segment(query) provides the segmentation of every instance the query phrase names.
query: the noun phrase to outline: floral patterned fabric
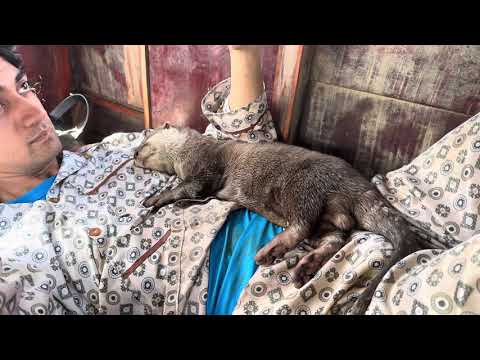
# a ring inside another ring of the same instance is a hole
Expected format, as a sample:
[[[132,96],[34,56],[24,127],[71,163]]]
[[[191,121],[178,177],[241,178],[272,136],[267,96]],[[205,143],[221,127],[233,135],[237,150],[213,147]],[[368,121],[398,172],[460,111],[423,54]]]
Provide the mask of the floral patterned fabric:
[[[378,175],[373,180],[384,195],[416,228],[420,241],[429,247],[442,250],[424,250],[408,257],[392,269],[391,276],[395,281],[384,282],[377,290],[381,301],[375,299],[370,306],[368,313],[431,314],[480,314],[480,224],[478,220],[480,201],[480,114],[477,114],[450,132],[406,166],[389,173],[384,177]]]
[[[431,315],[480,315],[480,236],[477,235],[450,249],[446,250],[424,250],[411,255],[395,265],[387,276],[377,289],[375,296],[369,307],[367,314]]]
[[[260,268],[248,284],[242,295],[234,313],[249,315],[273,314],[318,315],[335,314],[342,315],[347,314],[350,307],[369,284],[369,282],[383,265],[383,260],[391,252],[391,244],[378,235],[367,232],[359,231],[353,233],[348,242],[333,258],[329,260],[311,280],[298,290],[293,286],[291,270],[295,265],[308,251],[308,246],[300,246],[286,256],[285,260],[267,268]],[[422,250],[411,255],[399,262],[387,273],[379,286],[366,313],[367,315],[394,314],[418,315],[423,314],[480,314],[480,236],[476,236],[449,250]]]
[[[409,164],[397,170],[390,172],[384,177],[378,176],[373,179],[379,189],[391,204],[404,214],[412,223],[423,230],[418,232],[430,247],[451,248],[479,233],[480,229],[480,222],[478,218],[480,202],[480,114],[477,114],[450,132]]]

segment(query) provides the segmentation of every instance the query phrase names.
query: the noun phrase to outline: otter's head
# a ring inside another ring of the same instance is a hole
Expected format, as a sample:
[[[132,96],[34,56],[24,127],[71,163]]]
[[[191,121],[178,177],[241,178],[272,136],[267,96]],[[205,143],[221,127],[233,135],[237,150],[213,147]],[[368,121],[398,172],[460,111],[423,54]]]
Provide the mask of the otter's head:
[[[189,134],[189,129],[175,127],[166,123],[163,127],[156,129],[140,144],[135,153],[134,161],[135,165],[139,167],[153,169],[166,174],[175,175],[174,162],[177,157],[178,152],[186,141]]]

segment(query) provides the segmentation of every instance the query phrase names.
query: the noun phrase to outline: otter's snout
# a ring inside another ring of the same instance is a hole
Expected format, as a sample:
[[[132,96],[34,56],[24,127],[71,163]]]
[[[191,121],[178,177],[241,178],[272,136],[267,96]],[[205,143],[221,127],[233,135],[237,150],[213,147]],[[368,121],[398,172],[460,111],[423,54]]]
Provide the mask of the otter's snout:
[[[144,165],[145,155],[145,144],[141,144],[134,152],[134,164],[137,166],[142,166]]]

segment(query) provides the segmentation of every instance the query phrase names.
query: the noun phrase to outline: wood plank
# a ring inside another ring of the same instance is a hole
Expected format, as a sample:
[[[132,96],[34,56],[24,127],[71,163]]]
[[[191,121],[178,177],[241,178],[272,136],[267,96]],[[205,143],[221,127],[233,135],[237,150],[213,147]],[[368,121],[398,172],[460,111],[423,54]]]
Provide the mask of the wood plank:
[[[72,71],[70,59],[70,51],[69,47],[65,46],[52,46],[50,48],[52,57],[54,61],[54,65],[53,70],[56,75],[56,79],[54,87],[56,94],[56,98],[60,98],[62,99],[68,96],[68,95],[72,89]]]
[[[116,113],[122,114],[129,118],[134,119],[143,126],[144,122],[144,115],[143,111],[139,111],[139,110],[132,107],[125,106],[125,105],[113,102],[111,100],[105,99],[94,94],[86,92],[85,94],[88,100],[92,102],[96,107],[101,107],[109,110]],[[92,122],[96,122],[93,119]]]
[[[123,65],[125,73],[127,92],[127,103],[141,109],[144,105],[143,78],[144,71],[146,71],[145,64],[145,45],[123,45],[124,57],[124,63]]]
[[[384,173],[402,166],[407,163],[469,117],[465,115],[432,107],[353,90],[313,81],[309,86],[297,141],[298,145],[335,155],[344,159],[369,178],[377,173]]]
[[[298,122],[303,106],[305,88],[309,78],[311,61],[313,53],[312,49],[308,46],[300,45],[281,45],[278,52],[272,100],[272,115],[277,127],[280,139],[284,142],[292,144],[295,138]]]
[[[144,127],[143,123],[136,118],[129,116],[129,113],[119,112],[108,107],[106,107],[93,103],[92,106],[92,117],[86,127],[79,140],[85,144],[89,144],[102,141],[105,137],[118,132],[135,132],[142,131]]]
[[[141,55],[141,94],[143,102],[144,116],[144,128],[152,128],[151,120],[152,114],[151,101],[150,84],[149,57],[148,46],[144,45],[141,49],[142,54]]]
[[[472,115],[480,112],[480,46],[475,45],[340,45],[317,45],[315,52],[311,73],[312,80],[384,96],[391,97]]]

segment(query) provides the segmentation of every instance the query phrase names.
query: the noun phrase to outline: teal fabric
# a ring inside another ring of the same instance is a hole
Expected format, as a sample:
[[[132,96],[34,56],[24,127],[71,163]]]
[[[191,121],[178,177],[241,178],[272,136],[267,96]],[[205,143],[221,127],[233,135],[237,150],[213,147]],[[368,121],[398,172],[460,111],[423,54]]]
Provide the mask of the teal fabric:
[[[229,215],[225,223],[211,245],[209,263],[209,279],[207,303],[207,315],[227,315],[232,314],[241,293],[257,269],[254,258],[258,250],[266,244],[277,234],[283,231],[284,229],[271,223],[261,215],[246,209],[242,209],[233,212]]]
[[[53,184],[57,176],[53,176],[48,178],[31,190],[19,197],[6,203],[9,204],[26,203],[32,203],[39,200],[45,200],[47,194],[49,190]]]

